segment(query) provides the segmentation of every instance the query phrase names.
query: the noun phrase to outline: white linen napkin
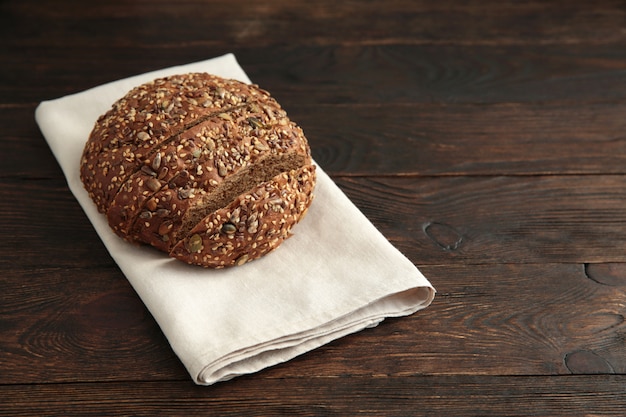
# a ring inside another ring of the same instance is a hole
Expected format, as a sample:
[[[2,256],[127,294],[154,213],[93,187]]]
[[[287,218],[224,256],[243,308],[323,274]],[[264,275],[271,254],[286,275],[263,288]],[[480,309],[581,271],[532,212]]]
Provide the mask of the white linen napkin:
[[[319,166],[314,200],[305,219],[293,229],[294,235],[269,255],[239,267],[215,270],[187,265],[151,248],[133,246],[118,238],[110,229],[104,216],[98,212],[79,179],[79,162],[84,145],[97,118],[132,87],[160,76],[189,72],[206,72],[247,82],[251,82],[231,53],[214,59],[148,73],[117,81],[54,100],[41,102],[36,111],[36,120],[67,179],[69,187],[83,208],[110,253],[158,323],[174,350],[197,384],[208,385],[262,369],[288,360],[345,335],[376,325],[386,317],[409,315],[429,305],[436,291],[414,265],[389,243],[383,236],[349,200]]]

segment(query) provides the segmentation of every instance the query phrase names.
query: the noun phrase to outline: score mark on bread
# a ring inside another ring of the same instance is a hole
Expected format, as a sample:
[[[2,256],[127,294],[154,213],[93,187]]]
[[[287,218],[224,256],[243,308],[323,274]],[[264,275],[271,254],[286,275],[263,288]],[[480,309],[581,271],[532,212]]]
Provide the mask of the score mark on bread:
[[[125,240],[151,245],[184,262],[214,268],[245,264],[273,250],[291,235],[291,228],[302,219],[312,201],[315,182],[315,168],[312,164],[309,145],[300,127],[290,120],[286,113],[270,94],[256,86],[203,73],[191,73],[161,78],[134,88],[114,104],[110,110],[98,119],[83,151],[80,174],[82,182],[100,212],[105,214],[112,229]]]

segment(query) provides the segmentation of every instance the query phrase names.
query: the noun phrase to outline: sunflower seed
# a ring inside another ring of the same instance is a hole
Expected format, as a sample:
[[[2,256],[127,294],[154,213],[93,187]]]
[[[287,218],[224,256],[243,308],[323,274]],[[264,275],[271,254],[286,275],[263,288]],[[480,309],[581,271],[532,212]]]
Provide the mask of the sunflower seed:
[[[157,173],[154,171],[148,166],[146,165],[144,165],[141,167],[141,171],[146,174],[150,176],[155,177],[157,176]]]
[[[157,178],[159,179],[163,179],[167,174],[169,170],[169,168],[165,166],[159,172]]]
[[[189,198],[192,194],[192,189],[186,188],[184,189],[179,189],[178,192],[178,196],[181,200]]]
[[[254,117],[248,117],[247,120],[251,127],[255,129],[261,129],[265,128],[265,126],[258,118]]]
[[[240,219],[240,213],[241,209],[238,207],[234,209],[230,217],[230,222],[234,224],[235,224],[239,223]]]
[[[154,171],[157,171],[160,167],[162,158],[160,152],[157,152],[152,162],[151,166]]]
[[[170,212],[171,211],[163,208],[156,210],[156,212],[157,216],[162,217],[163,217],[167,216]]]

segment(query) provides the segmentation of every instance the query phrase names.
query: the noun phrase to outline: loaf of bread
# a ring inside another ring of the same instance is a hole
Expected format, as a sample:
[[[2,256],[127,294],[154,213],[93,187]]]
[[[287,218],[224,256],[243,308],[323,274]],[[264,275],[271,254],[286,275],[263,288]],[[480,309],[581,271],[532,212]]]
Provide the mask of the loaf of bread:
[[[291,121],[276,100],[259,87],[205,73],[191,73],[157,79],[133,89],[115,103],[109,111],[98,119],[83,151],[80,174],[82,182],[100,212],[105,214],[112,229],[127,241],[151,245],[184,262],[207,267],[218,268],[242,264],[260,257],[276,248],[291,235],[291,228],[302,219],[312,201],[315,182],[315,168],[312,164],[309,146],[301,128]]]

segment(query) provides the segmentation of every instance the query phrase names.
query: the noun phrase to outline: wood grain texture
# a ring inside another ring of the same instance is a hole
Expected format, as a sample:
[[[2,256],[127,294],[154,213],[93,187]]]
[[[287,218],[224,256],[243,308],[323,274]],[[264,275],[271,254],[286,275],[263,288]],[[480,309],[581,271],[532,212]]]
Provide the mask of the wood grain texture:
[[[622,374],[626,372],[626,361],[623,354],[624,321],[623,300],[626,295],[626,274],[615,275],[611,286],[590,279],[583,264],[544,264],[426,266],[420,267],[439,291],[433,305],[415,316],[388,320],[377,327],[338,340],[293,360],[250,377],[256,380],[310,377],[383,377],[477,375],[516,375]],[[0,384],[50,382],[186,380],[186,374],[155,323],[120,273],[106,269],[93,269],[90,275],[62,269],[43,269],[19,274],[8,270],[13,279],[3,278],[4,294],[1,298],[0,363],[4,364]]]
[[[166,376],[175,379],[184,379],[186,373],[151,316],[123,276],[114,268],[94,268],[79,271],[59,267],[24,271],[6,270],[7,277],[0,280],[3,290],[0,312],[0,362],[2,369],[0,384],[17,383],[97,381],[112,381],[121,379],[163,379],[163,369],[167,369]],[[137,361],[138,355],[146,357],[146,361]]]
[[[425,178],[403,177],[388,177],[338,178],[336,182],[384,235],[418,265],[431,264],[522,263],[557,262],[593,263],[598,262],[622,262],[626,259],[622,249],[626,243],[621,224],[625,222],[626,182],[621,175],[609,176],[538,176],[508,177],[504,176]]]
[[[481,175],[622,174],[626,171],[626,104],[610,102],[587,103],[575,105],[562,102],[475,105],[469,104],[400,104],[381,107],[377,105],[292,105],[287,109],[291,118],[303,127],[311,145],[314,158],[332,176],[414,175],[426,176]],[[8,126],[0,133],[0,137],[7,150],[20,158],[7,158],[0,166],[0,177],[27,179],[61,178],[61,173],[32,117],[35,107],[27,106],[0,110],[9,119],[18,118],[29,122]],[[576,117],[577,123],[572,124],[569,117]]]
[[[34,415],[93,416],[115,416],[119,415],[150,416],[192,415],[249,416],[263,415],[316,417],[356,415],[371,416],[441,415],[495,416],[621,416],[625,381],[623,376],[605,376],[550,378],[538,376],[517,378],[474,376],[452,377],[405,377],[395,378],[377,377],[366,379],[342,378],[292,378],[260,381],[245,377],[207,390],[182,382],[165,382],[145,383],[139,391],[136,385],[122,382],[103,384],[46,384],[26,386],[0,386],[0,415],[16,417]]]
[[[622,175],[562,176],[484,176],[470,177],[464,176],[415,178],[410,176],[386,177],[336,177],[336,183],[375,226],[416,265],[441,264],[521,263],[557,262],[582,263],[626,262],[626,237],[621,228],[626,221],[626,180]],[[18,264],[27,268],[50,267],[77,267],[110,266],[112,262],[88,220],[62,180],[42,181],[4,181],[1,185],[11,197],[0,201],[0,225],[7,235],[0,243],[4,255],[0,260],[0,265],[9,267]]]
[[[33,46],[26,49],[13,44],[6,45],[11,58],[0,69],[0,76],[7,81],[0,85],[1,102],[14,104],[37,103],[44,99],[53,99],[118,79],[157,69],[206,59],[233,51],[252,81],[270,91],[288,108],[294,104],[467,103],[500,103],[521,102],[622,100],[626,93],[626,51],[615,44],[539,45],[533,48],[517,45],[487,46],[443,45],[399,45],[311,46],[278,45],[274,47],[200,47],[183,44],[175,49],[155,46],[106,46],[86,49],[69,44]],[[29,61],[28,73],[22,73],[24,58]]]
[[[0,250],[3,254],[0,264],[4,269],[12,269],[18,266],[29,269],[66,267],[70,268],[83,267],[112,266],[112,260],[105,251],[104,247],[80,206],[67,187],[65,180],[32,180],[30,181],[10,181],[2,183],[3,192],[7,193],[7,198],[0,199],[0,227],[7,231],[7,235],[0,243]]]
[[[47,41],[37,35],[42,23],[49,29],[50,38],[87,47],[111,45],[116,47],[154,45],[176,47],[190,43],[197,47],[231,45],[238,46],[245,45],[262,46],[288,43],[287,34],[302,44],[328,45],[353,44],[492,44],[599,43],[623,41],[625,36],[620,30],[626,13],[617,1],[596,1],[593,5],[579,1],[569,2],[565,9],[560,2],[501,2],[494,0],[479,2],[440,1],[435,3],[427,1],[397,1],[381,3],[352,0],[339,2],[328,0],[309,2],[274,1],[270,3],[252,3],[242,0],[219,2],[188,1],[173,3],[163,0],[137,1],[117,0],[90,6],[75,0],[64,0],[51,3],[31,1],[4,2],[2,11],[8,24],[2,27],[3,34],[15,36],[20,46],[29,46]],[[15,17],[28,15],[30,19],[17,26]],[[121,30],[93,31],[101,27],[113,27]],[[131,33],[137,37],[131,42],[126,36]],[[160,22],[168,24],[165,29]]]
[[[288,111],[303,127],[311,143],[314,157],[326,171],[335,176],[415,175],[419,176],[500,175],[620,174],[626,172],[626,120],[623,116],[626,110],[623,104],[610,102],[577,104],[557,102],[476,105],[466,104],[363,105],[321,106],[294,106]],[[577,124],[571,123],[571,117],[576,117]]]

